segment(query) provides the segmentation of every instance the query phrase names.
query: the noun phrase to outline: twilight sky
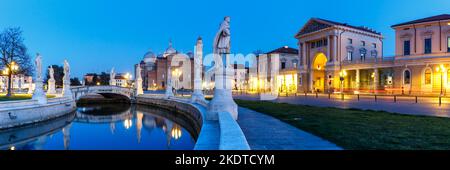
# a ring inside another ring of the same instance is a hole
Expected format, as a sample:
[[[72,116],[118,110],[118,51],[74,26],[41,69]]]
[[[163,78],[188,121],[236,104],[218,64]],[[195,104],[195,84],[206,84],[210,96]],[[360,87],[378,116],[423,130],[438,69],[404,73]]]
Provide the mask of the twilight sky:
[[[357,26],[366,26],[381,32],[385,37],[384,52],[385,56],[392,56],[394,52],[394,32],[389,26],[398,23],[445,13],[450,13],[450,0],[381,0],[359,1],[343,0],[339,1],[331,0],[314,1],[288,0],[222,0],[218,1],[206,0],[62,0],[0,0],[0,30],[12,26],[19,26],[24,30],[25,42],[29,49],[29,53],[33,56],[38,52],[43,55],[44,65],[61,64],[66,57],[72,66],[73,76],[81,76],[88,72],[95,72],[108,71],[114,66],[118,72],[133,72],[133,65],[141,60],[144,54],[150,49],[156,53],[162,53],[168,45],[168,40],[172,39],[174,47],[179,51],[184,52],[193,51],[198,35],[203,37],[205,53],[211,52],[213,37],[225,15],[231,16],[232,46],[232,52],[246,54],[259,49],[266,52],[285,45],[296,47],[294,35],[311,17],[315,17],[347,23]]]

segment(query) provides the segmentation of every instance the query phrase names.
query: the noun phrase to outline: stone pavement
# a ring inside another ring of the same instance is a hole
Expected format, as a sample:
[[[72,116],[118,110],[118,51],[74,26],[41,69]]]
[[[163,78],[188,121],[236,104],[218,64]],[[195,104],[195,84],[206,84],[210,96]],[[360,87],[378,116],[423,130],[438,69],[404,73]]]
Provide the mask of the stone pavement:
[[[448,99],[443,99],[443,104],[439,106],[438,98],[434,98],[418,97],[418,103],[415,103],[415,97],[397,97],[397,101],[394,102],[393,96],[378,96],[376,102],[373,96],[361,96],[359,102],[356,96],[346,96],[345,100],[341,100],[338,95],[333,96],[328,100],[328,95],[320,94],[317,99],[314,94],[310,94],[306,97],[303,95],[287,97],[280,97],[272,102],[274,102],[305,105],[323,107],[331,107],[347,109],[355,108],[353,109],[371,110],[413,115],[431,116],[442,117],[450,117],[450,105]],[[252,100],[259,100],[259,97],[255,95],[241,95],[239,96],[234,96],[235,99]]]
[[[238,123],[245,135],[248,143],[252,150],[343,150],[334,144],[320,138],[290,125],[270,116],[244,108],[240,107],[238,110],[239,114]]]

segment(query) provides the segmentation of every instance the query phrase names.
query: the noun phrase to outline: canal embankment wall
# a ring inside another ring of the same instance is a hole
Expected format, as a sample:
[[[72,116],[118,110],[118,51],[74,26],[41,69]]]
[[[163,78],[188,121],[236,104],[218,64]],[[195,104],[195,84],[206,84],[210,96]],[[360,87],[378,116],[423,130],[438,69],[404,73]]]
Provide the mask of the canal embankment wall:
[[[250,148],[243,132],[238,124],[231,116],[231,114],[225,112],[219,114],[219,120],[206,120],[207,108],[207,102],[203,103],[191,103],[189,99],[173,98],[168,99],[166,98],[147,95],[144,95],[136,97],[136,103],[155,106],[173,111],[184,113],[190,120],[195,122],[196,128],[200,130],[194,150],[250,150]]]
[[[74,100],[70,98],[64,97],[60,97],[56,98],[52,98],[48,99],[46,104],[39,104],[37,100],[31,100],[10,101],[0,102],[0,129],[4,129],[16,127],[23,126],[52,119],[59,117],[76,110],[76,104]]]

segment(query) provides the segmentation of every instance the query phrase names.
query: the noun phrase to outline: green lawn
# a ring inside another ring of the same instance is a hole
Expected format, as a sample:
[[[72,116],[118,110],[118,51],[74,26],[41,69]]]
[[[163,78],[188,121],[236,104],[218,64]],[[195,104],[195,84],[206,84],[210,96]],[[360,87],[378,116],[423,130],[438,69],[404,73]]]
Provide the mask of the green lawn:
[[[0,94],[0,102],[3,101],[10,101],[23,100],[27,100],[32,98],[32,95],[30,94],[12,94],[14,95],[10,97],[6,97],[6,94]],[[53,98],[56,96],[52,95],[47,95],[47,98]]]
[[[254,101],[235,100],[238,105],[244,107],[263,113],[270,115],[308,132],[328,140],[346,149],[365,150],[379,149],[384,150],[450,150],[450,118],[444,118],[404,115],[382,112],[351,109],[350,110],[333,108],[326,108],[278,103]]]

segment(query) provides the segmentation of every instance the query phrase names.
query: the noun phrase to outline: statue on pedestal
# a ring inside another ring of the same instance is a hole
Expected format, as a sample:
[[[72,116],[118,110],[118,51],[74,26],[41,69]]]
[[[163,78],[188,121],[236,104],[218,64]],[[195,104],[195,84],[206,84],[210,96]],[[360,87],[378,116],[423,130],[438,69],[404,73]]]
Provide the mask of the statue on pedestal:
[[[112,86],[116,86],[115,75],[116,75],[114,71],[114,68],[112,68],[110,72],[110,83],[108,83]]]
[[[165,95],[166,98],[169,98],[174,96],[172,82],[172,72],[171,74],[172,70],[170,65],[168,66],[167,75],[167,83]]]
[[[208,113],[205,119],[212,120],[218,120],[218,114],[222,112],[228,112],[236,121],[238,117],[237,105],[234,101],[232,95],[231,86],[231,82],[233,78],[233,73],[230,69],[230,67],[224,67],[224,65],[229,65],[229,55],[231,51],[230,38],[230,17],[225,17],[218,31],[214,40],[213,48],[215,67],[215,83],[214,96],[209,104],[208,109]],[[223,63],[224,60],[227,63]]]
[[[64,60],[64,69],[63,86],[63,96],[73,98],[73,97],[70,87],[70,66],[67,60]]]
[[[136,95],[140,95],[144,94],[142,86],[142,82],[143,82],[141,75],[141,66],[138,64],[136,68],[136,76],[135,85]]]
[[[46,104],[47,102],[47,98],[44,92],[43,87],[42,68],[42,57],[39,55],[41,54],[37,54],[35,61],[35,66],[36,66],[35,70],[36,74],[35,89],[33,94],[32,97],[33,100],[37,100],[38,104]]]
[[[47,94],[56,94],[55,82],[54,75],[54,70],[52,66],[51,66],[47,69],[49,69],[49,75],[50,77],[48,81],[48,87]]]
[[[205,102],[205,99],[203,94],[202,72],[203,66],[202,62],[203,54],[203,44],[202,39],[200,36],[197,41],[197,43],[195,47],[194,64],[194,90],[192,95],[191,102]]]

